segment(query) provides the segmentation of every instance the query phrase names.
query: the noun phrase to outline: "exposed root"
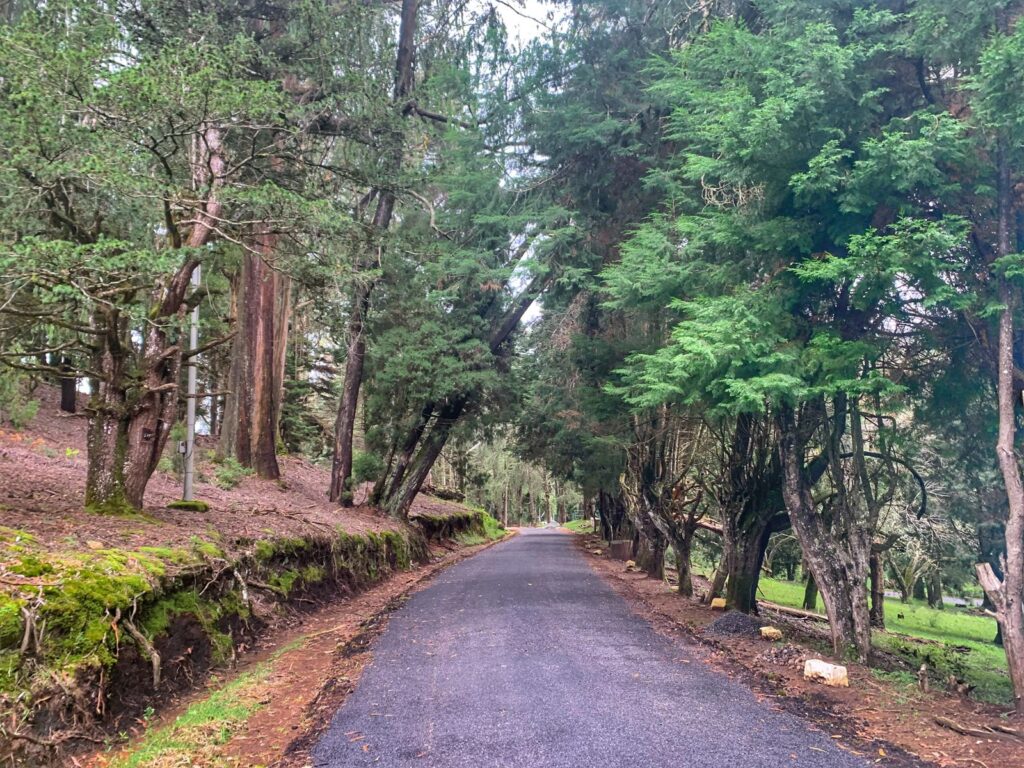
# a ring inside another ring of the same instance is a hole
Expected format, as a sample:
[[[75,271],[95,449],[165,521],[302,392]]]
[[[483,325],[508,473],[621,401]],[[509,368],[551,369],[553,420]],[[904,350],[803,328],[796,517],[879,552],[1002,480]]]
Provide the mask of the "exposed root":
[[[161,680],[161,658],[159,653],[145,635],[140,631],[137,628],[130,619],[125,618],[123,621],[126,630],[132,637],[143,651],[149,657],[152,667],[152,678],[154,690],[158,688]],[[120,608],[115,611],[114,625],[122,620]]]

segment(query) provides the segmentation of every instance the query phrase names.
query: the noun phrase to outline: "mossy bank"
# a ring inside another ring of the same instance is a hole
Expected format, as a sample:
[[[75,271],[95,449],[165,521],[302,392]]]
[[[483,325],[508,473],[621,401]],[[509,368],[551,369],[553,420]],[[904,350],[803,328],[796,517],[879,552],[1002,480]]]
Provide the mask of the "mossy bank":
[[[468,510],[414,520],[410,526],[357,534],[321,526],[305,535],[223,543],[213,532],[192,539],[188,547],[142,547],[130,550],[106,547],[100,542],[88,542],[85,548],[57,551],[45,548],[28,532],[0,527],[0,758],[31,765],[60,764],[63,756],[86,741],[107,740],[132,719],[173,694],[198,684],[209,669],[230,664],[265,628],[297,610],[307,610],[325,601],[352,594],[396,572],[427,561],[429,540],[443,538],[472,543],[489,535],[483,514]]]

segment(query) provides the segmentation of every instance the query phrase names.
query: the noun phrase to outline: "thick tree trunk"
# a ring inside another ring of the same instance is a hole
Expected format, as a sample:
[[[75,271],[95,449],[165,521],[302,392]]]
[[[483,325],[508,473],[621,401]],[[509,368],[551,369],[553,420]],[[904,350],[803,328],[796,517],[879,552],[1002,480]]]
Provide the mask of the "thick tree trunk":
[[[233,343],[227,408],[232,414],[222,444],[222,452],[235,458],[244,466],[255,470],[259,476],[270,479],[280,478],[280,471],[276,456],[276,449],[282,396],[288,320],[290,312],[290,280],[267,264],[273,255],[275,237],[263,236],[258,243],[258,253],[246,252],[237,284],[237,308],[236,333]]]
[[[734,531],[730,548],[730,560],[728,564],[728,577],[725,587],[726,602],[729,607],[744,613],[755,613],[757,589],[765,553],[770,535],[767,520],[757,516],[752,516],[744,527]]]
[[[94,383],[94,393],[87,408],[89,414],[87,440],[88,460],[85,501],[87,508],[95,512],[116,514],[142,507],[146,486],[159,461],[177,414],[177,390],[183,352],[180,346],[169,342],[166,325],[173,308],[182,308],[187,284],[196,263],[190,259],[178,271],[157,310],[163,322],[150,322],[143,334],[142,356],[133,364],[132,331],[118,314],[104,307],[99,309],[93,323],[94,328],[103,329],[93,363],[95,370],[104,371],[104,379]]]
[[[859,660],[866,661],[871,649],[870,615],[867,587],[867,568],[870,550],[870,532],[851,530],[844,531],[845,540],[839,546],[835,536],[827,530],[812,498],[810,484],[804,464],[805,439],[802,425],[798,425],[796,412],[788,406],[781,406],[779,416],[780,439],[779,450],[783,465],[783,494],[792,525],[824,602],[829,620],[835,655],[842,657],[854,653]]]
[[[638,532],[638,537],[634,550],[634,559],[638,568],[652,578],[662,579],[664,574],[664,559],[667,544],[665,538],[660,532],[655,529],[653,533],[646,530]]]
[[[925,582],[923,578],[918,577],[913,581],[912,594],[913,599],[922,601],[926,601],[926,595]]]
[[[383,506],[389,515],[400,519],[406,517],[415,497],[447,442],[451,430],[462,414],[467,404],[466,397],[457,397],[440,409],[427,435],[421,442],[406,470],[399,476],[393,478],[383,499]],[[531,493],[531,507],[535,503]]]
[[[872,628],[885,629],[884,578],[884,571],[882,554],[872,549],[869,561],[869,570],[871,601],[870,610],[870,621]]]
[[[693,597],[692,571],[692,536],[678,538],[672,543],[676,559],[678,582],[678,595],[685,597]]]

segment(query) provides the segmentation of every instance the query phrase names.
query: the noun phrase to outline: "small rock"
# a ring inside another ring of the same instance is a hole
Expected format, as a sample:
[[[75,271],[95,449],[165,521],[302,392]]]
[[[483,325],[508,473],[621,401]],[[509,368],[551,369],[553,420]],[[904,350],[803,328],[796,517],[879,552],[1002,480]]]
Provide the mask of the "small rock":
[[[86,546],[91,549],[96,550],[104,549],[105,545],[101,542],[94,540],[86,540]]]
[[[807,659],[804,665],[804,679],[815,680],[834,687],[849,687],[847,668],[844,666],[832,664],[819,659]]]
[[[760,628],[760,634],[763,639],[774,641],[781,640],[783,636],[782,632],[777,628],[770,626],[764,626]]]
[[[711,610],[720,610],[724,611],[726,608],[726,602],[725,598],[714,598],[711,603]]]

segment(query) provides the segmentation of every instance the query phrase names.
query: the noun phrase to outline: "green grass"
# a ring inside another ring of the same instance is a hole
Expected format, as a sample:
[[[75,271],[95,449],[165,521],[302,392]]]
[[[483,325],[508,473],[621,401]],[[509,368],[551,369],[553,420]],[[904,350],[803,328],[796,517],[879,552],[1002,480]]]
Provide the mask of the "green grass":
[[[108,768],[141,768],[158,765],[192,765],[191,760],[203,751],[227,743],[236,731],[261,705],[260,684],[270,673],[272,665],[262,664],[220,688],[207,697],[193,704],[171,724],[148,730],[137,745],[126,755],[113,760]]]
[[[926,663],[943,679],[952,674],[977,686],[974,695],[977,699],[1003,705],[1013,700],[1004,650],[992,643],[997,628],[994,619],[969,613],[965,610],[949,606],[939,611],[915,600],[907,604],[894,599],[886,599],[886,631],[876,631],[873,636],[875,645],[879,648],[896,654],[915,666]],[[802,608],[804,589],[803,583],[761,578],[759,592],[762,599],[792,607]],[[817,612],[825,613],[820,595],[816,607]]]
[[[582,519],[570,521],[564,524],[564,527],[575,533],[594,533],[593,521],[586,518]]]
[[[465,546],[475,546],[503,538],[508,533],[495,518],[480,509],[475,511],[480,517],[480,523],[474,525],[468,530],[455,534],[455,540]]]
[[[497,520],[486,512],[482,514],[484,534],[487,540],[496,540],[504,537],[507,532]]]

